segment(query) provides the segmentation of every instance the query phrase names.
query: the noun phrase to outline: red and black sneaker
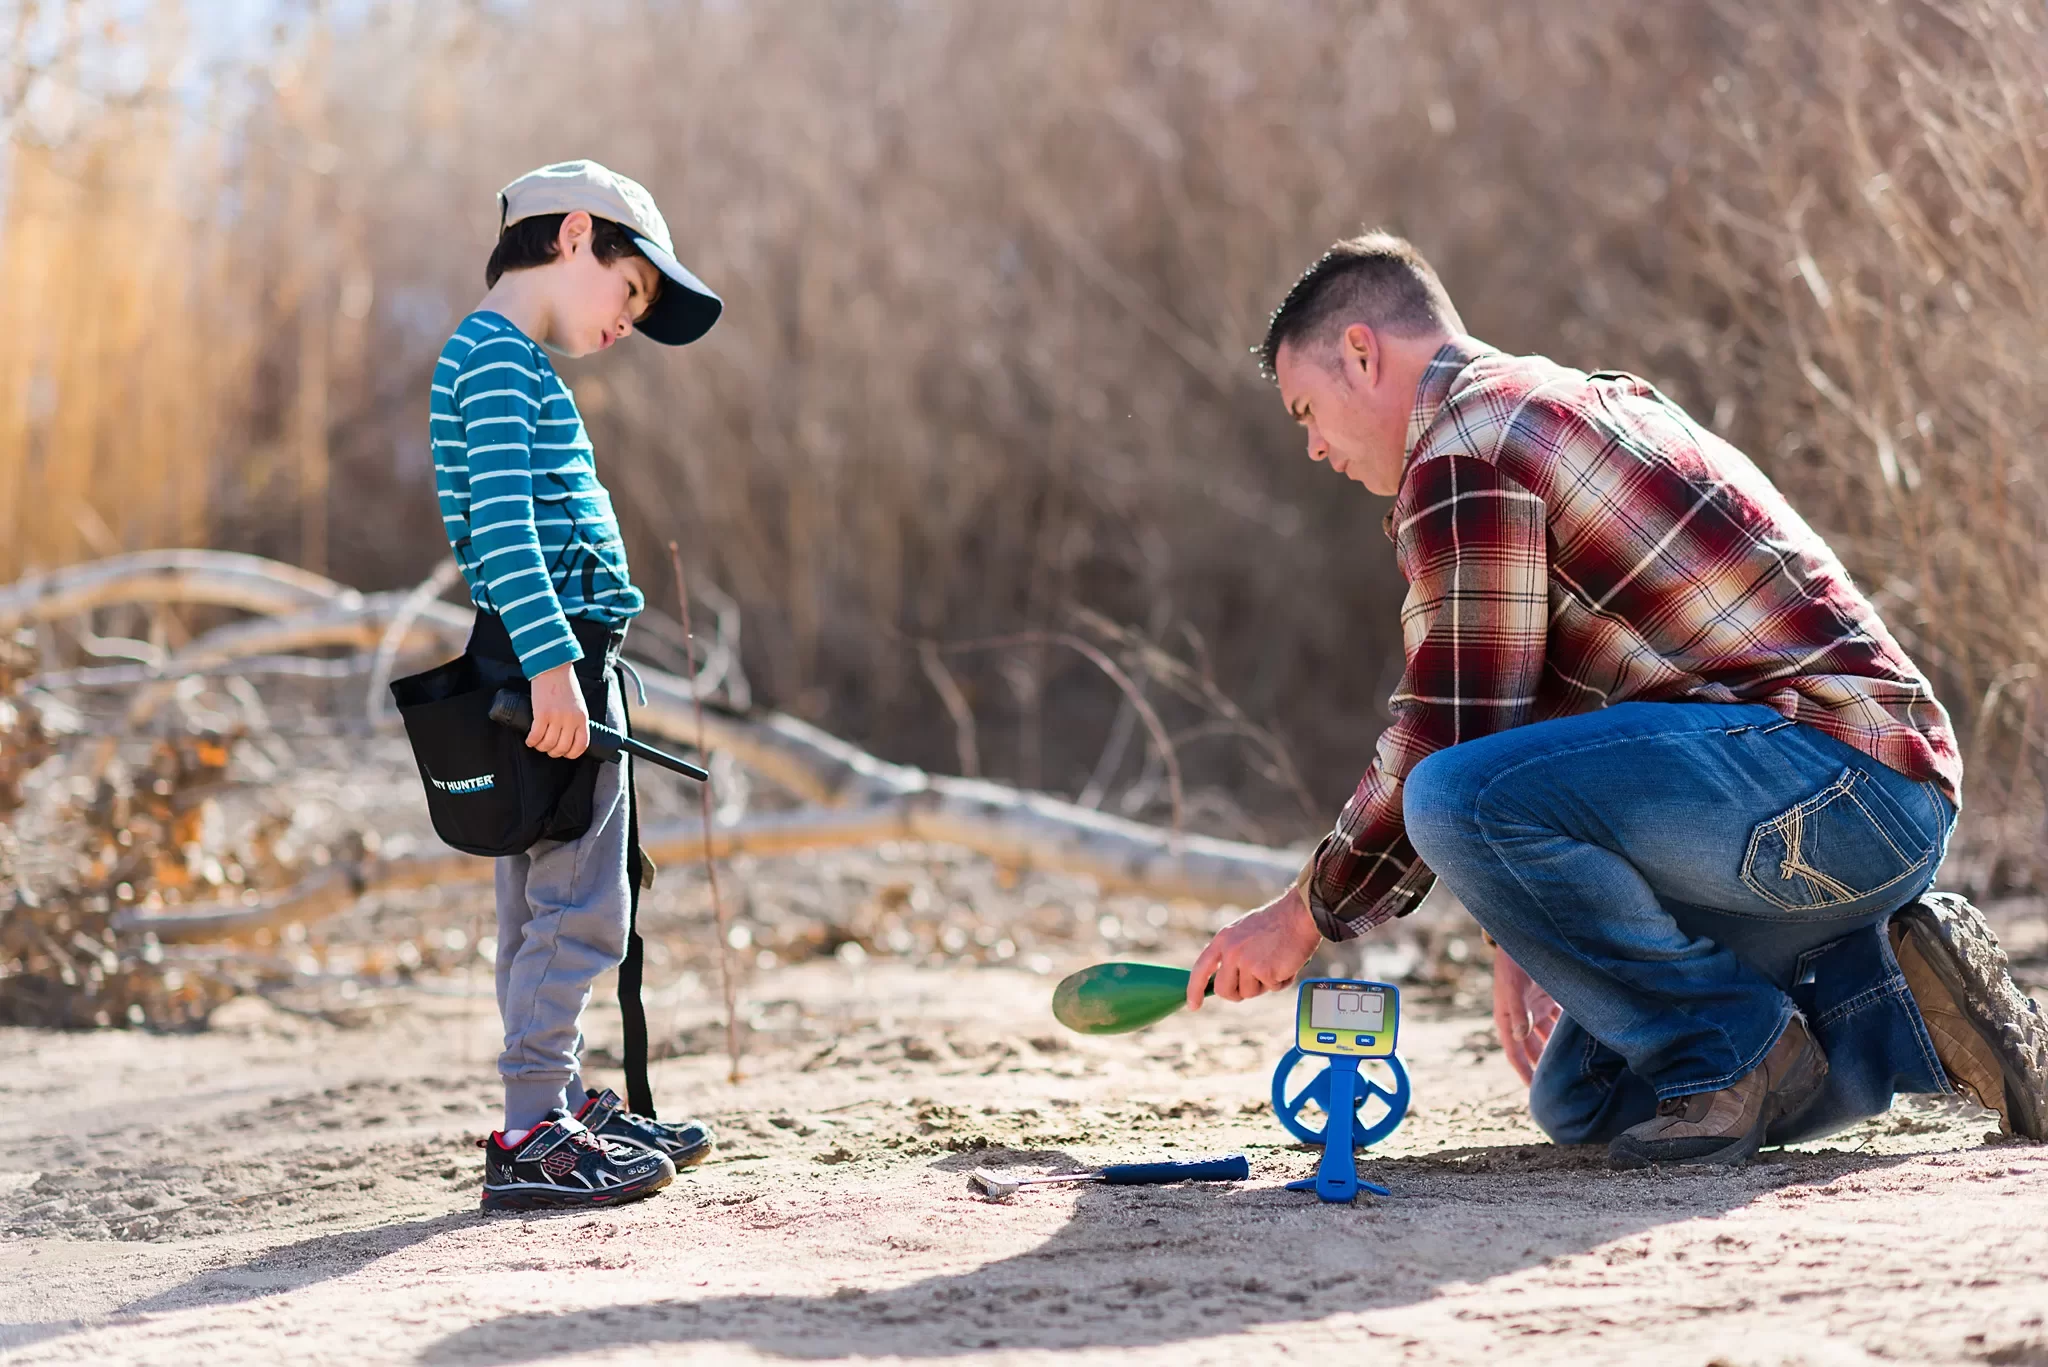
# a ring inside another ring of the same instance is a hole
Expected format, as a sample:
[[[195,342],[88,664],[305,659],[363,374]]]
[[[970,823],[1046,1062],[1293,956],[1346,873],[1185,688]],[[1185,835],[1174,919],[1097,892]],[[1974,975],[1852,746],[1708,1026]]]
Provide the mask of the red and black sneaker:
[[[699,1121],[663,1122],[628,1111],[623,1101],[613,1090],[587,1091],[587,1100],[576,1117],[594,1133],[606,1139],[634,1144],[665,1154],[677,1168],[694,1165],[707,1157],[713,1146],[713,1136],[708,1126]]]
[[[483,1210],[591,1207],[620,1204],[646,1197],[671,1183],[677,1171],[666,1155],[650,1148],[598,1137],[565,1110],[558,1107],[515,1146],[507,1149],[497,1133],[483,1140],[486,1162],[481,1202]]]

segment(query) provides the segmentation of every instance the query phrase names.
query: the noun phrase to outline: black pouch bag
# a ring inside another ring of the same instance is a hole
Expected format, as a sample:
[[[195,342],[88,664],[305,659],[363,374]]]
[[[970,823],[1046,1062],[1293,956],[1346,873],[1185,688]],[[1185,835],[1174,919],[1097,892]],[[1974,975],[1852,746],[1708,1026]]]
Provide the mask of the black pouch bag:
[[[531,692],[501,619],[480,611],[465,655],[425,672],[393,681],[390,688],[418,763],[432,823],[439,838],[459,851],[490,858],[524,853],[540,840],[572,841],[586,833],[592,820],[597,759],[587,754],[576,760],[557,759],[527,747],[524,734],[491,721],[488,712],[499,689]],[[574,669],[592,715],[603,717],[608,693],[608,678],[624,636],[591,623],[570,622],[586,654]]]

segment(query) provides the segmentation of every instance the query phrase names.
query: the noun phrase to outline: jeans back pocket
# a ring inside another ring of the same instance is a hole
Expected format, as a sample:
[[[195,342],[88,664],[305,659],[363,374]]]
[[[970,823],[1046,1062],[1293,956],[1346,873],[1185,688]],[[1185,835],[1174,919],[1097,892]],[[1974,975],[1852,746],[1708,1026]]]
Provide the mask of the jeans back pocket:
[[[1830,910],[1867,898],[1924,870],[1931,856],[1920,836],[1867,772],[1851,766],[1823,790],[1753,829],[1742,873],[1744,883],[1762,899],[1783,910],[1793,912]]]

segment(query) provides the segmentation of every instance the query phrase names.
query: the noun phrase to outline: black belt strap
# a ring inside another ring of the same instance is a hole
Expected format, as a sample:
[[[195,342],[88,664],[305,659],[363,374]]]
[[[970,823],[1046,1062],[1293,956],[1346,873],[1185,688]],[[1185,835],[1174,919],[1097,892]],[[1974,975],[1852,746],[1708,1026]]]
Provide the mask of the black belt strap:
[[[624,788],[628,806],[627,831],[628,846],[627,859],[629,919],[626,954],[619,968],[617,992],[622,1020],[623,1067],[625,1072],[628,1110],[650,1119],[657,1118],[648,1075],[648,1036],[642,989],[645,944],[636,926],[642,886],[652,883],[653,866],[641,849],[638,818],[637,764],[622,756],[626,771]],[[617,671],[624,733],[631,735],[630,705],[624,669]]]

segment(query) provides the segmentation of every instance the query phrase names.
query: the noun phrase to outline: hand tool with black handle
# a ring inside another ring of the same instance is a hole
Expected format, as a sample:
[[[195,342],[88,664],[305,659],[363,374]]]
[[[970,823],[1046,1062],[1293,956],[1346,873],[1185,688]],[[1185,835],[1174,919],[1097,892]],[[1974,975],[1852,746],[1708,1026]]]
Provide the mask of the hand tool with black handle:
[[[1117,1164],[1086,1172],[1009,1179],[987,1169],[977,1169],[969,1175],[969,1190],[989,1201],[1006,1201],[1023,1186],[1088,1182],[1100,1182],[1110,1185],[1154,1185],[1193,1181],[1237,1181],[1249,1179],[1249,1161],[1244,1154],[1198,1160]]]
[[[623,752],[702,782],[709,779],[708,771],[592,720],[589,724],[589,750],[603,762],[616,763]],[[502,689],[495,695],[488,717],[497,724],[522,733],[531,731],[534,719],[530,697],[511,689]]]

